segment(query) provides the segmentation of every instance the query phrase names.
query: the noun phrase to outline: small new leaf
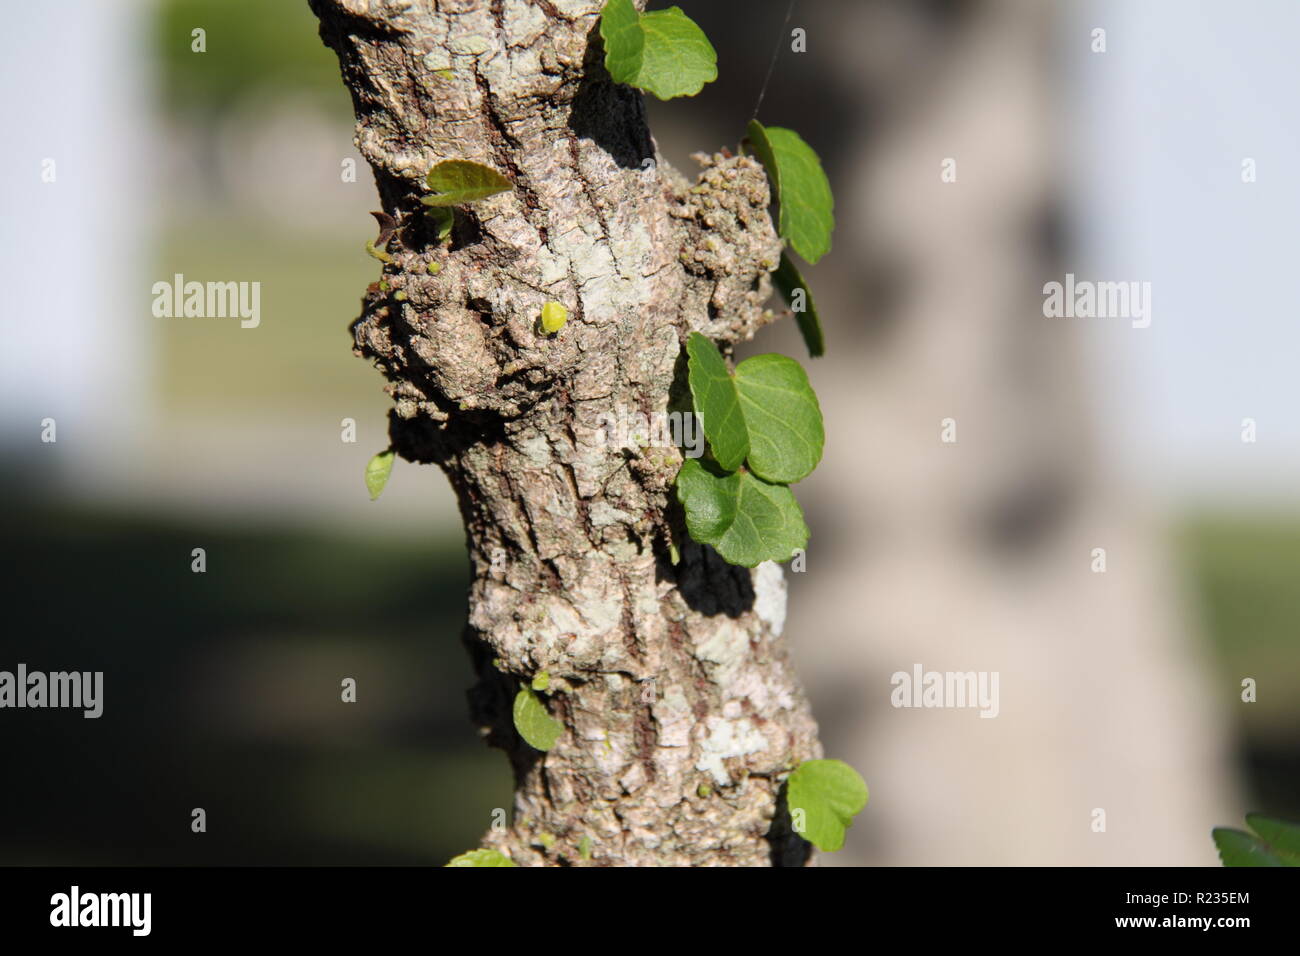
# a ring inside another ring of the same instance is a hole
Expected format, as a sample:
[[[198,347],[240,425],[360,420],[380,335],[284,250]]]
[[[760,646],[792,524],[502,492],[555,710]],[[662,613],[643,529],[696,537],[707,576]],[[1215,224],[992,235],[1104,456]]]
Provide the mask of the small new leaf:
[[[545,334],[556,334],[566,325],[568,315],[567,310],[560,302],[548,301],[543,305],[540,316],[540,324]]]
[[[807,544],[809,533],[797,501],[788,486],[767,484],[748,472],[719,473],[706,467],[697,459],[687,459],[677,475],[675,492],[685,511],[687,528],[693,540],[713,546],[727,563],[753,568],[765,560],[786,561]]]
[[[831,249],[831,233],[834,227],[833,198],[829,183],[815,151],[794,131],[778,127],[765,127],[755,119],[748,126],[748,139],[755,153],[765,166],[779,204],[779,233],[803,259],[813,264]]]
[[[540,751],[547,751],[553,748],[563,731],[563,726],[551,717],[534,691],[529,686],[521,686],[513,704],[513,719],[516,730],[529,745]]]
[[[372,501],[377,499],[384,489],[392,471],[395,455],[394,451],[390,449],[373,456],[368,462],[365,472],[365,482]]]
[[[446,240],[453,228],[455,214],[453,209],[440,206],[431,206],[426,212],[434,232],[436,242],[440,243]]]
[[[368,239],[365,244],[365,248],[368,254],[387,265],[391,265],[394,261],[393,256],[385,251],[378,248],[373,240]]]
[[[825,350],[824,335],[811,291],[795,264],[788,254],[783,251],[778,269],[772,275],[773,282],[783,298],[793,311],[799,330],[811,357],[822,357]]]
[[[447,863],[444,868],[449,867],[517,867],[516,863],[495,849],[477,849],[458,855]]]
[[[822,851],[833,852],[842,848],[847,828],[851,825],[853,817],[867,805],[869,793],[866,784],[853,768],[840,760],[812,760],[801,763],[787,780],[787,805],[800,835]],[[803,825],[801,830],[797,827],[801,816]]]
[[[465,160],[446,160],[435,165],[427,174],[426,182],[435,195],[422,197],[420,201],[428,206],[439,207],[454,206],[476,201],[513,189],[512,183],[494,169],[481,164]]]
[[[613,81],[630,85],[666,100],[676,97],[696,95],[705,84],[717,78],[716,53],[702,30],[676,6],[666,10],[638,13],[630,0],[607,0],[601,15],[600,30],[605,49],[605,66]]]

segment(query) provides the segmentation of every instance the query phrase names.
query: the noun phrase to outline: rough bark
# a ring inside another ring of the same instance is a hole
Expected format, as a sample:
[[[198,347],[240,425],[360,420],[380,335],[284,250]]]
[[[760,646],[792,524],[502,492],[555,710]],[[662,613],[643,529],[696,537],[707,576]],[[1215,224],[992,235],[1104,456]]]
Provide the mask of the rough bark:
[[[372,284],[354,328],[356,351],[384,371],[394,400],[389,433],[402,458],[441,466],[459,497],[472,569],[467,641],[479,679],[470,703],[484,734],[510,756],[517,782],[513,823],[484,839],[523,865],[801,865],[810,855],[777,812],[781,779],[801,761],[820,756],[815,723],[784,649],[785,586],[780,567],[736,568],[678,534],[682,561],[674,566],[666,547],[678,516],[670,485],[682,460],[676,448],[617,447],[602,424],[604,414],[661,412],[682,404],[684,338],[698,330],[728,347],[770,321],[768,272],[780,257],[762,167],[746,157],[704,156],[694,184],[656,157],[638,92],[609,81],[598,32],[599,0],[311,0],[325,42],[338,53],[357,116],[356,143],[374,170],[384,211],[397,219],[384,291]],[[514,181],[513,191],[471,205],[459,219],[448,246],[436,244],[419,201],[423,175],[435,162],[456,157],[492,166]],[[556,747],[543,755],[522,742],[512,726],[511,701],[520,684],[544,669],[551,677],[547,708],[566,728]],[[567,306],[570,322],[556,337],[541,335],[536,318],[549,299]]]

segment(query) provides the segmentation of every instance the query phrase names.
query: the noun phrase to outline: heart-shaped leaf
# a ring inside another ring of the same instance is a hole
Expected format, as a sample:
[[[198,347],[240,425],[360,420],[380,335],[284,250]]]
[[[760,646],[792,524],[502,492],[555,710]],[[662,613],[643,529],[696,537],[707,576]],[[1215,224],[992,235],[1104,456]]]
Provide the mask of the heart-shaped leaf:
[[[600,30],[605,49],[605,68],[615,82],[631,85],[665,100],[680,96],[694,96],[707,83],[717,79],[716,53],[704,33],[677,7],[639,14],[630,0],[607,0],[601,15]]]
[[[699,333],[692,333],[687,341],[689,383],[696,412],[702,416],[702,424],[715,460],[727,471],[736,470],[746,459],[751,470],[767,482],[786,484],[799,481],[813,471],[820,460],[824,445],[824,426],[817,398],[802,367],[795,360],[776,354],[757,355],[738,364],[734,377],[728,373],[723,357],[711,340]]]
[[[854,816],[866,806],[869,794],[866,784],[853,768],[840,760],[810,760],[800,764],[787,780],[787,804],[797,833],[821,850],[831,853],[842,848],[847,828],[851,825]]]
[[[748,472],[719,473],[705,466],[697,459],[686,459],[676,478],[677,495],[685,510],[687,528],[693,540],[712,545],[727,562],[752,568],[765,560],[784,561],[806,546],[809,533],[799,506],[788,486],[767,484]]]

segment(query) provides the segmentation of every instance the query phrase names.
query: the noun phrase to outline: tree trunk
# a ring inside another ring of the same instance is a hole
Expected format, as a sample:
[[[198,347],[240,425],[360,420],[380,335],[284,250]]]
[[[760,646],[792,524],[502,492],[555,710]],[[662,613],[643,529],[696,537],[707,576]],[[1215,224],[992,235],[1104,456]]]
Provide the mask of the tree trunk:
[[[354,328],[357,353],[375,362],[390,380],[392,444],[403,458],[442,466],[460,500],[472,570],[467,640],[478,676],[471,709],[490,741],[510,755],[517,785],[513,824],[489,832],[484,841],[524,865],[802,865],[810,853],[777,811],[781,779],[801,761],[821,756],[814,722],[780,636],[785,614],[785,585],[780,567],[736,568],[683,536],[671,485],[682,459],[679,450],[612,441],[609,416],[661,413],[683,401],[683,341],[697,330],[728,348],[774,317],[763,309],[781,247],[770,219],[763,167],[747,157],[705,156],[695,184],[656,159],[639,94],[608,79],[598,31],[599,0],[439,0],[312,0],[324,41],[338,53],[358,118],[356,143],[373,168],[385,212],[397,219],[383,288],[371,285]],[[448,245],[438,243],[418,201],[427,169],[447,158],[489,164],[514,182],[514,190],[462,209]],[[542,754],[519,739],[510,710],[518,686],[543,670],[551,677],[544,704],[565,729],[554,749]],[[541,307],[550,300],[566,306],[570,322],[552,338],[536,328]],[[680,546],[680,563],[670,560],[669,537]]]

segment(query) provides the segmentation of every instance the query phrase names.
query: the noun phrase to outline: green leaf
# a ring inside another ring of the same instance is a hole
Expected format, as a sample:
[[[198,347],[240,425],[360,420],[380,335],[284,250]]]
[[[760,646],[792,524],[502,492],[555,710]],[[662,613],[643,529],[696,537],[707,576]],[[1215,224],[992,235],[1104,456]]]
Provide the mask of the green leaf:
[[[739,398],[749,442],[748,465],[755,474],[766,481],[785,484],[799,481],[813,471],[821,459],[824,445],[824,426],[818,402],[805,372],[796,360],[778,354],[763,354],[746,359],[737,366],[734,381]]]
[[[615,82],[631,83],[639,71],[645,44],[645,35],[640,24],[640,14],[629,0],[607,0],[601,12],[599,28],[605,50],[605,68]]]
[[[712,545],[727,562],[752,568],[765,560],[786,561],[798,550],[806,546],[809,534],[797,501],[788,486],[767,484],[746,471],[721,475],[706,468],[698,459],[686,459],[676,479],[677,495],[685,510],[687,528],[693,540]]]
[[[517,864],[500,852],[493,849],[477,849],[458,855],[447,863],[444,867],[517,867]]]
[[[1228,828],[1214,828],[1212,835],[1224,866],[1237,867],[1300,867],[1300,824],[1266,816],[1258,813],[1246,815],[1246,823],[1254,833]]]
[[[716,53],[702,30],[675,5],[667,10],[638,13],[630,0],[607,0],[601,14],[600,29],[605,48],[605,68],[615,82],[631,85],[665,100],[680,96],[695,96],[705,84],[717,78]]]
[[[1291,859],[1287,865],[1300,865],[1300,824],[1266,816],[1258,813],[1246,814],[1246,822],[1250,829],[1271,847],[1274,852],[1285,860]]]
[[[549,687],[550,679],[549,671],[543,670],[534,676],[531,682],[532,690],[540,692],[545,691]]]
[[[711,340],[699,333],[691,333],[686,344],[689,358],[688,379],[696,412],[702,416],[702,424],[715,460],[724,470],[733,471],[747,459],[750,469],[765,481],[782,484],[796,482],[809,475],[819,462],[824,448],[824,427],[818,401],[801,366],[794,359],[774,354],[757,355],[738,364],[734,377],[728,373],[723,357]]]
[[[553,748],[563,731],[563,726],[549,716],[543,704],[532,689],[522,685],[513,704],[513,719],[515,727],[523,739],[534,748],[541,751],[547,751]]]
[[[1288,865],[1259,839],[1250,833],[1228,828],[1216,828],[1211,832],[1224,867],[1280,867]]]
[[[749,437],[735,384],[719,351],[712,341],[698,332],[692,332],[687,340],[688,364],[688,380],[696,412],[699,416],[715,460],[726,470],[732,471],[739,467],[749,451]]]
[[[641,16],[630,0],[607,0],[601,12],[599,28],[605,50],[605,68],[615,82],[633,84],[640,69],[645,47],[645,35],[640,22]]]
[[[815,151],[794,131],[778,127],[765,127],[755,119],[748,125],[748,138],[755,153],[765,166],[779,204],[779,233],[803,259],[813,264],[831,249],[831,233],[834,227],[833,198],[829,183]]]
[[[479,200],[512,189],[512,183],[494,169],[481,164],[465,160],[446,160],[435,165],[427,174],[426,182],[435,195],[422,197],[420,201],[428,206],[443,207],[459,205]]]
[[[796,832],[823,851],[834,852],[842,848],[847,828],[851,825],[853,817],[867,805],[868,788],[858,773],[846,763],[838,760],[812,760],[801,763],[787,780],[787,804],[796,827]]]
[[[794,313],[798,327],[811,357],[823,357],[825,348],[823,332],[811,291],[788,253],[782,252],[779,268],[772,275],[773,283]]]
[[[390,449],[373,456],[367,464],[365,472],[365,482],[372,501],[378,498],[386,485],[392,471],[395,455],[394,451]]]
[[[434,230],[436,242],[440,243],[446,240],[450,234],[454,223],[454,209],[434,205],[425,212],[429,217]]]

